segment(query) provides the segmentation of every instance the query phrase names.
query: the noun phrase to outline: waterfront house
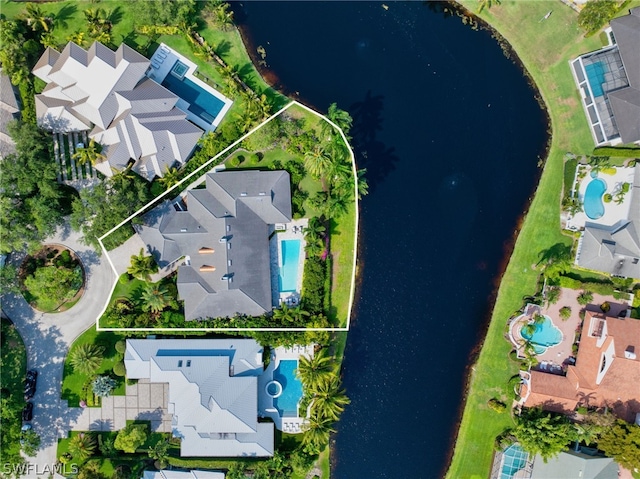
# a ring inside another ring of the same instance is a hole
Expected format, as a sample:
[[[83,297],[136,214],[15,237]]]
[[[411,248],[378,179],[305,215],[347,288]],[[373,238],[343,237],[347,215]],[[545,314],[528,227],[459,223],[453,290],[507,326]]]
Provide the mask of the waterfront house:
[[[0,68],[0,159],[11,153],[15,153],[15,144],[13,140],[10,136],[7,128],[9,123],[19,118],[19,107],[16,96],[16,92],[8,76],[4,75]]]
[[[584,109],[595,141],[597,145],[623,143],[640,143],[640,48],[640,7],[636,7],[627,15],[611,20],[608,32],[610,44],[602,49],[582,55],[571,62],[573,74],[581,96]]]
[[[580,342],[574,364],[567,367],[565,375],[559,371],[549,372],[534,370],[524,374],[524,380],[520,390],[523,405],[530,407],[540,406],[547,410],[568,414],[572,414],[578,406],[602,408],[607,407],[618,417],[632,423],[640,409],[638,398],[638,384],[640,384],[640,320],[624,317],[611,317],[598,312],[586,311]]]
[[[602,272],[617,276],[633,278],[640,278],[640,163],[635,166],[633,187],[630,189],[631,201],[628,218],[622,220],[611,226],[587,222],[579,242],[575,261],[578,266],[588,269]]]
[[[108,177],[115,170],[125,169],[131,162],[133,171],[150,180],[157,176],[162,176],[168,167],[185,163],[192,153],[204,131],[187,119],[187,113],[179,108],[179,97],[146,75],[152,69],[149,60],[123,43],[115,52],[97,41],[86,50],[70,41],[61,52],[48,47],[33,69],[33,74],[48,84],[36,97],[36,111],[39,124],[44,128],[56,132],[73,132],[88,131],[88,136],[103,146],[102,153],[107,159],[96,164],[96,169]]]
[[[161,269],[169,271],[178,264],[178,297],[184,301],[185,320],[211,317],[232,317],[238,314],[257,316],[273,310],[273,304],[270,248],[268,239],[276,224],[285,224],[291,221],[291,194],[289,173],[285,171],[268,171],[247,170],[243,171],[223,171],[207,174],[203,188],[191,188],[176,202],[165,202],[142,217],[142,224],[135,227]]]
[[[193,339],[187,340],[165,339],[130,339],[126,341],[125,364],[127,379],[148,379],[150,383],[167,383],[169,392],[168,405],[173,436],[181,439],[180,454],[185,457],[268,457],[274,454],[274,423],[258,422],[258,377],[263,373],[262,348],[254,339]]]

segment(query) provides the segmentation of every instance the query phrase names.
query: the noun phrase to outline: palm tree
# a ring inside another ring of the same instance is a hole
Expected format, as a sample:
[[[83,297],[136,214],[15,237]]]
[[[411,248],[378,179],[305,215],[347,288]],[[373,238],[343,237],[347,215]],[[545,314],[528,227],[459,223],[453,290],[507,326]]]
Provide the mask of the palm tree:
[[[486,7],[486,9],[490,9],[493,5],[499,5],[501,2],[501,0],[479,0],[478,13],[481,13]]]
[[[143,289],[141,294],[142,308],[145,311],[150,311],[154,314],[157,314],[167,307],[171,300],[171,298],[166,288],[157,283],[147,283]]]
[[[166,166],[165,171],[162,177],[158,181],[167,189],[169,189],[180,181],[180,174],[181,174],[179,169],[175,167],[171,167]]]
[[[144,249],[141,247],[139,255],[131,255],[131,263],[127,270],[127,273],[136,278],[145,281],[150,281],[150,276],[158,271],[158,267],[153,257],[144,254]]]
[[[346,197],[340,196],[335,196],[331,195],[327,197],[327,201],[324,208],[325,216],[329,218],[337,219],[341,217],[348,212],[348,201]]]
[[[40,41],[41,45],[45,48],[54,48],[54,50],[57,46],[57,42],[54,37],[52,33],[48,32],[44,32],[46,33],[42,33],[40,37]]]
[[[304,355],[300,356],[297,370],[297,374],[302,382],[305,388],[310,391],[314,391],[322,383],[328,380],[334,373],[333,359],[326,354],[326,349],[320,349],[313,357],[309,358]]]
[[[333,167],[333,160],[326,150],[317,145],[313,149],[307,152],[304,157],[304,161],[305,167],[314,178],[321,178]]]
[[[309,219],[307,226],[304,228],[305,240],[309,237],[317,237],[321,238],[324,237],[326,231],[326,227],[318,217],[313,217]]]
[[[226,30],[233,25],[233,12],[229,10],[229,5],[225,2],[216,2],[213,12],[216,25],[220,27],[222,30]]]
[[[334,420],[338,420],[340,414],[344,411],[344,407],[350,403],[350,399],[346,396],[345,392],[341,387],[340,379],[335,373],[319,383],[313,390],[313,404],[312,408],[315,409],[320,417],[325,417]]]
[[[312,412],[312,414],[304,424],[304,433],[302,439],[302,443],[310,454],[316,454],[323,450],[329,442],[329,438],[331,433],[336,431],[332,428],[334,421],[328,418],[319,415]]]
[[[365,176],[367,169],[357,169],[358,186],[357,191],[358,189],[358,199],[361,200],[363,196],[367,195],[369,191],[369,187],[368,182]]]
[[[31,3],[26,3],[26,12],[24,13],[24,17],[27,23],[33,31],[41,29],[45,32],[49,32],[53,21],[52,18],[44,14],[39,6],[35,4]]]
[[[343,130],[343,133],[347,136],[353,124],[353,120],[347,111],[339,109],[336,103],[332,103],[329,107],[326,117]],[[321,125],[321,131],[324,136],[339,136],[338,133],[330,123],[324,121]]]
[[[72,437],[69,443],[69,451],[75,457],[81,461],[83,461],[90,457],[95,452],[97,445],[97,441],[92,433],[82,432]]]
[[[102,149],[102,146],[94,140],[90,138],[89,144],[83,147],[78,147],[72,157],[79,165],[83,165],[87,163],[94,165],[99,162],[107,158],[101,153]]]
[[[80,374],[91,375],[101,366],[103,359],[104,348],[90,343],[86,343],[78,346],[70,352],[70,362],[74,370]]]

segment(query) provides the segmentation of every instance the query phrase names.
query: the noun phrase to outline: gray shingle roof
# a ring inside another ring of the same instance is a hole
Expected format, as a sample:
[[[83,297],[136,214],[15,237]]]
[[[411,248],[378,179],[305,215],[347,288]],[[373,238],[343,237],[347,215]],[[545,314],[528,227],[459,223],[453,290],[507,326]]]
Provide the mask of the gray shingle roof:
[[[610,458],[599,456],[592,456],[572,451],[560,452],[560,454],[545,461],[538,455],[536,456],[531,476],[531,479],[618,479],[618,465]]]
[[[640,90],[640,48],[637,47],[640,45],[640,7],[636,7],[630,11],[629,15],[622,16],[611,20],[610,25],[613,31],[621,56],[630,85],[635,89]]]
[[[290,177],[286,171],[250,171],[209,173],[206,178],[206,188],[189,190],[186,197],[187,211],[178,211],[167,202],[143,216],[143,224],[136,228],[161,268],[182,257],[189,257],[189,264],[179,267],[177,280],[179,296],[185,303],[185,318],[189,320],[210,317],[231,317],[237,314],[260,315],[272,309],[269,239],[269,224],[291,221]]]
[[[259,424],[257,420],[258,408],[257,378],[263,371],[261,346],[254,340],[233,338],[228,340],[174,340],[170,339],[152,340],[128,340],[124,359],[128,377],[135,379],[147,378],[153,383],[169,383],[169,410],[173,415],[173,435],[181,438],[181,456],[235,457],[240,456],[268,456],[273,454],[274,445],[273,424]]]
[[[640,140],[640,90],[629,87],[612,92],[608,94],[621,139],[623,143],[631,143]],[[640,46],[640,37],[638,44]]]

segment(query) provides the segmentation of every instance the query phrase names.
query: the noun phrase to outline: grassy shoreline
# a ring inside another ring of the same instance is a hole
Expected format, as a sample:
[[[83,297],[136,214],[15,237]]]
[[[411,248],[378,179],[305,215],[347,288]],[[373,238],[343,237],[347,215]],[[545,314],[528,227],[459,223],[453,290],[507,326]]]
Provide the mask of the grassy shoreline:
[[[504,2],[478,15],[496,33],[497,40],[508,51],[512,49],[540,93],[551,122],[551,143],[536,193],[525,217],[512,254],[502,278],[485,338],[475,363],[470,366],[467,394],[451,461],[446,477],[451,479],[488,477],[493,455],[494,438],[513,422],[507,413],[499,414],[487,407],[487,401],[493,397],[507,399],[507,382],[517,371],[517,366],[507,358],[511,347],[503,338],[505,322],[522,304],[523,297],[535,291],[539,271],[533,269],[541,251],[558,243],[570,244],[571,239],[560,232],[560,199],[562,190],[564,158],[565,153],[590,154],[594,146],[567,61],[580,54],[600,48],[598,36],[585,39],[576,24],[577,13],[556,1]],[[459,4],[469,12],[477,12],[478,0],[458,0]],[[549,10],[553,14],[542,23],[542,19]]]

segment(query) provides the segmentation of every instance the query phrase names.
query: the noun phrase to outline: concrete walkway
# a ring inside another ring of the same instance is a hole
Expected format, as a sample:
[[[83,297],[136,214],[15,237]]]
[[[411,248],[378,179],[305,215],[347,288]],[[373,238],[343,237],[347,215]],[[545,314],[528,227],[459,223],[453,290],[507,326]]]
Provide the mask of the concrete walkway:
[[[2,299],[2,309],[16,326],[25,344],[27,353],[27,368],[38,369],[37,391],[33,400],[34,406],[33,428],[41,438],[41,447],[36,457],[26,459],[40,471],[56,462],[57,438],[66,437],[70,425],[78,420],[82,412],[79,408],[68,408],[66,402],[60,399],[64,360],[71,344],[78,336],[95,323],[109,298],[115,276],[108,262],[89,247],[80,242],[80,234],[72,231],[67,227],[63,227],[45,243],[56,243],[64,245],[76,252],[83,264],[86,275],[85,293],[76,305],[69,310],[59,313],[43,313],[33,310],[21,296],[5,295]],[[49,477],[36,474],[35,467],[22,477],[33,478]],[[12,261],[19,263],[22,258],[12,256]]]

